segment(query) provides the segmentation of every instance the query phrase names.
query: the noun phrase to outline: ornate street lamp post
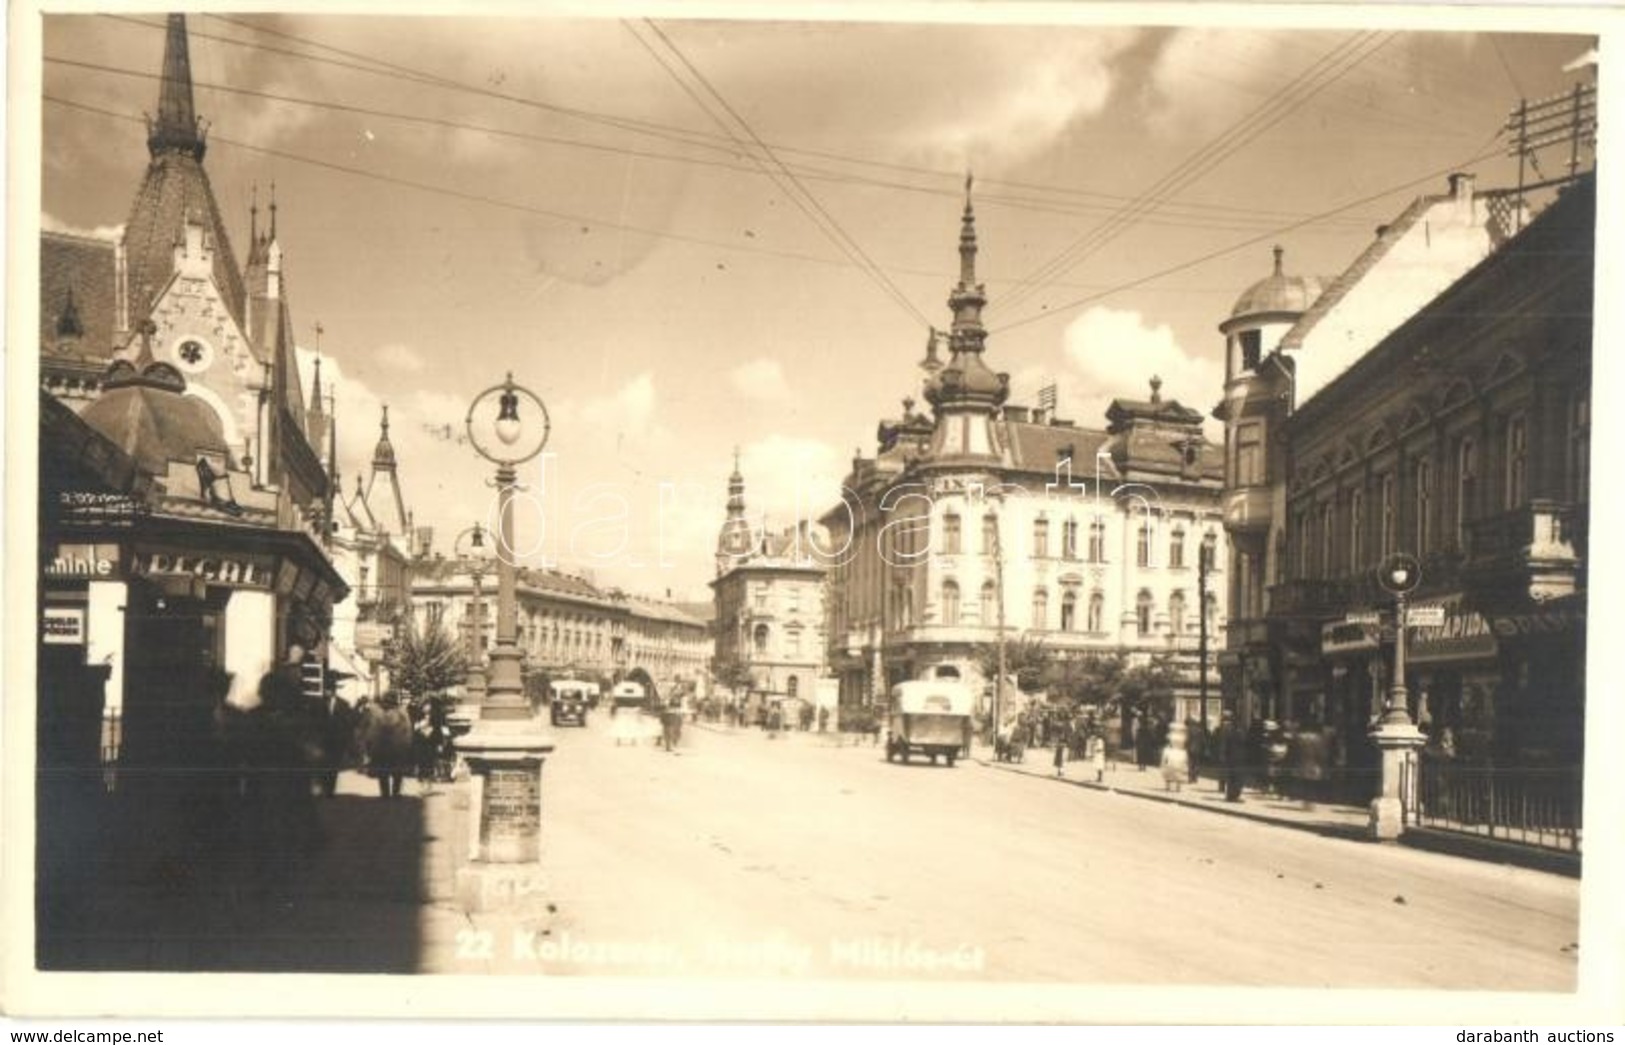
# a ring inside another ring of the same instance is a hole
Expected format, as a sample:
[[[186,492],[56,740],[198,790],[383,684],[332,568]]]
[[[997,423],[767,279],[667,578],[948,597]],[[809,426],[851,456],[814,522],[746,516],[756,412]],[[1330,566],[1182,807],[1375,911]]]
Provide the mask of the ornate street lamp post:
[[[516,466],[539,455],[551,430],[545,405],[534,393],[514,383],[511,372],[503,383],[484,390],[472,401],[465,424],[470,444],[496,467],[497,511],[496,544],[498,600],[495,642],[489,654],[489,677],[479,719],[472,731],[457,743],[470,768],[470,805],[479,815],[470,818],[469,863],[457,871],[456,889],[462,907],[469,911],[530,906],[543,900],[540,858],[541,767],[554,745],[533,717],[529,701],[524,697],[516,629],[516,571],[513,516]],[[521,413],[521,400],[530,405]]]
[[[1406,598],[1419,584],[1421,577],[1420,565],[1412,555],[1400,553],[1389,557],[1378,569],[1378,583],[1395,598],[1395,647],[1393,676],[1384,713],[1370,735],[1381,751],[1382,767],[1382,793],[1371,803],[1368,835],[1372,840],[1393,841],[1403,833],[1407,805],[1412,796],[1405,793],[1414,784],[1415,752],[1426,739],[1410,718],[1405,680],[1405,659],[1407,635]]]
[[[453,544],[453,553],[460,563],[464,556],[464,538],[468,539],[467,547],[473,552],[469,556],[469,570],[472,580],[472,594],[470,606],[470,634],[465,688],[466,694],[465,701],[477,710],[484,702],[486,692],[485,649],[485,610],[482,587],[483,576],[486,570],[484,529],[477,523],[458,535]]]

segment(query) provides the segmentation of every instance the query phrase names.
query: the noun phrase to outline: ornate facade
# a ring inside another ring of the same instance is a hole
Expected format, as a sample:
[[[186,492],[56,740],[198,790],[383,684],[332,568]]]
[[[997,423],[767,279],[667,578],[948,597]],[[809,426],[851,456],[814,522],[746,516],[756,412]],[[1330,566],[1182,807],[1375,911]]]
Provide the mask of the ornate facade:
[[[1226,552],[1220,517],[1221,457],[1202,435],[1200,414],[1162,396],[1155,377],[1148,400],[1115,399],[1103,430],[1081,427],[1045,411],[1009,404],[1007,377],[988,368],[981,311],[987,300],[975,272],[977,241],[973,207],[967,196],[960,233],[961,277],[947,301],[953,315],[946,361],[938,356],[941,337],[933,331],[922,366],[929,417],[905,398],[901,417],[880,425],[876,455],[856,458],[845,484],[847,498],[822,516],[831,571],[830,658],[839,671],[843,704],[871,702],[898,681],[946,670],[990,692],[983,662],[1001,640],[1036,639],[1060,657],[1123,652],[1136,662],[1169,653],[1186,669],[1179,714],[1196,714],[1200,682],[1197,653],[1204,618],[1215,650],[1221,641],[1226,616],[1217,598]],[[1204,606],[1200,565],[1205,549],[1216,569]]]

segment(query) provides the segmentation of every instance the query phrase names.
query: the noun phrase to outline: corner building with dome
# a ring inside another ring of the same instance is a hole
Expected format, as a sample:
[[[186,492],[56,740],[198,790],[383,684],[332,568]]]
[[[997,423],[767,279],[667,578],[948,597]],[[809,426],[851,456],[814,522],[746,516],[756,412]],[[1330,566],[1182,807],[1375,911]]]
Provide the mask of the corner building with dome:
[[[828,538],[831,668],[839,676],[842,705],[883,704],[892,684],[922,677],[958,676],[982,695],[981,714],[990,714],[993,685],[983,663],[992,663],[999,643],[1039,642],[1059,660],[1120,652],[1134,665],[1166,653],[1179,670],[1175,715],[1200,719],[1199,643],[1205,614],[1210,650],[1222,648],[1225,619],[1222,601],[1226,540],[1221,517],[1223,454],[1202,435],[1202,413],[1160,395],[1161,380],[1148,374],[1148,397],[1113,399],[1103,428],[1084,427],[1058,416],[1053,406],[1038,408],[1009,402],[1009,376],[992,369],[982,314],[987,296],[976,275],[977,231],[973,202],[967,195],[959,236],[960,278],[947,299],[953,321],[945,335],[932,331],[922,363],[925,411],[905,397],[900,415],[880,423],[874,455],[855,455],[842,499],[819,518]],[[1208,718],[1218,720],[1217,672],[1210,670]],[[1199,568],[1204,548],[1214,566],[1204,602]]]

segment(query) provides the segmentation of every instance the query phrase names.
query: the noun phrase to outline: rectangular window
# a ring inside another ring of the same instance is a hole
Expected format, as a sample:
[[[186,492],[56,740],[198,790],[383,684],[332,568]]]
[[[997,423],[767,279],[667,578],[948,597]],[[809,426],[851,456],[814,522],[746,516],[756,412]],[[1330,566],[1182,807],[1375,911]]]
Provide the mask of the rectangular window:
[[[1363,517],[1364,505],[1363,491],[1355,490],[1350,493],[1349,504],[1349,563],[1351,570],[1356,571],[1363,569],[1365,565],[1364,532],[1364,521]]]
[[[1509,420],[1506,432],[1506,476],[1504,508],[1513,509],[1523,505],[1527,497],[1527,418],[1520,413]]]
[[[1033,528],[1033,546],[1032,557],[1037,558],[1044,558],[1048,556],[1047,538],[1048,534],[1048,520],[1041,517],[1035,520]]]
[[[1088,561],[1092,563],[1101,563],[1105,561],[1104,551],[1105,543],[1105,528],[1103,522],[1098,518],[1091,522],[1089,544],[1089,556]]]
[[[1062,557],[1067,560],[1076,560],[1078,550],[1078,525],[1075,519],[1067,519],[1063,524],[1063,534]]]
[[[1581,387],[1573,393],[1569,414],[1569,497],[1576,503],[1586,503],[1589,499],[1589,387]]]
[[[1265,481],[1261,425],[1254,423],[1239,425],[1236,430],[1237,447],[1236,454],[1236,472],[1234,485],[1241,487],[1262,485]]]
[[[1240,333],[1239,338],[1241,349],[1241,364],[1244,369],[1252,370],[1257,369],[1261,361],[1262,337],[1262,330],[1248,330]]]
[[[1417,462],[1414,471],[1414,501],[1416,508],[1415,531],[1415,553],[1421,555],[1431,550],[1432,522],[1433,505],[1432,500],[1432,475],[1430,462],[1425,457]]]
[[[1390,473],[1382,476],[1379,482],[1380,496],[1380,556],[1384,559],[1395,552],[1397,539],[1397,506],[1395,499],[1394,476]]]
[[[944,554],[951,555],[958,555],[961,550],[961,542],[960,519],[957,514],[949,514],[944,517]]]
[[[1465,549],[1467,540],[1467,524],[1474,518],[1477,475],[1477,446],[1471,438],[1463,438],[1459,443],[1457,457],[1457,482],[1455,510],[1456,517],[1455,537],[1457,549]]]

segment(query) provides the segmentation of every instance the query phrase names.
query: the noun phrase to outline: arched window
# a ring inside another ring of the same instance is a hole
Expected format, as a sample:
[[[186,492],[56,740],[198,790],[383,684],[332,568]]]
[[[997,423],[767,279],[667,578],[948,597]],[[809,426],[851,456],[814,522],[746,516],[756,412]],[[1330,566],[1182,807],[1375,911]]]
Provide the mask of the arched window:
[[[1044,629],[1048,628],[1047,617],[1048,591],[1044,588],[1040,588],[1034,591],[1032,606],[1032,621],[1031,626],[1036,629]]]
[[[1091,594],[1088,607],[1087,630],[1092,633],[1103,633],[1104,598],[1103,593],[1096,591]]]
[[[1063,595],[1061,607],[1060,626],[1061,631],[1073,631],[1075,627],[1076,593],[1068,589]]]
[[[958,555],[961,550],[961,536],[960,517],[955,513],[950,512],[944,516],[943,527],[943,554],[950,555]]]
[[[1186,633],[1185,619],[1186,609],[1186,600],[1183,591],[1175,591],[1169,598],[1169,612],[1170,628],[1173,635],[1180,636]]]
[[[1142,589],[1138,596],[1136,609],[1138,634],[1143,637],[1151,634],[1152,617],[1154,601],[1150,591]]]
[[[960,608],[960,588],[954,580],[948,580],[942,583],[941,592],[942,609],[941,616],[943,624],[953,626],[959,624]]]
[[[753,633],[753,643],[756,654],[765,654],[768,648],[769,634],[769,628],[767,624],[757,624]]]
[[[993,625],[997,619],[997,596],[996,587],[993,581],[989,580],[984,583],[981,589],[980,601],[981,623],[985,626]]]

